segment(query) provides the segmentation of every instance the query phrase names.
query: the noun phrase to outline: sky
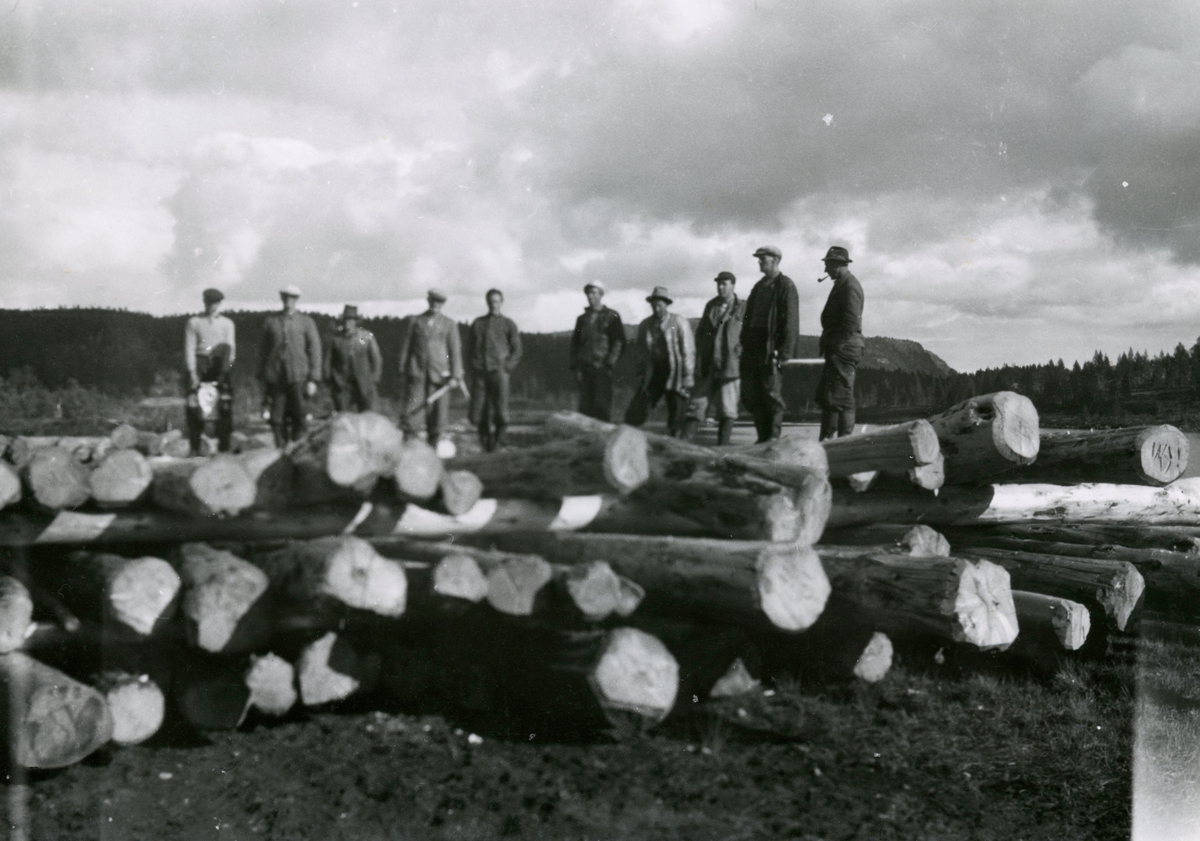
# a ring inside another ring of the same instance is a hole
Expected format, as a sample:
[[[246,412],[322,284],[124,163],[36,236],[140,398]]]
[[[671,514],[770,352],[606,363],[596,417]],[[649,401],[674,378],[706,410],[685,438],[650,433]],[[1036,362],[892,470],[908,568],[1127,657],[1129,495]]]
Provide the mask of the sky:
[[[1200,338],[1200,7],[1191,0],[792,2],[770,0],[509,0],[505,2],[289,0],[10,0],[0,5],[0,307],[110,306],[157,313],[194,311],[204,287],[220,287],[232,309],[275,309],[280,286],[298,284],[302,308],[333,313],[354,302],[368,315],[417,313],[431,286],[449,294],[446,313],[463,320],[482,314],[486,289],[503,289],[508,313],[527,332],[570,330],[590,279],[607,284],[606,302],[633,323],[649,315],[649,290],[666,285],[679,312],[698,316],[720,270],[732,270],[744,297],[759,276],[753,249],[774,243],[800,292],[802,332],[816,334],[828,283],[817,284],[827,246],[846,245],[866,294],[865,333],[917,340],[959,370],[1173,348]]]

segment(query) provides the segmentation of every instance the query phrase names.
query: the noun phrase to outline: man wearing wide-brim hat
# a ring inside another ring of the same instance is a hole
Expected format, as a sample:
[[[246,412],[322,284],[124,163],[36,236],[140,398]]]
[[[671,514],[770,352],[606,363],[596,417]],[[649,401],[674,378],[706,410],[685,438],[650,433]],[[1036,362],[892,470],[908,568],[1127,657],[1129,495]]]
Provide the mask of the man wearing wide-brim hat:
[[[826,274],[834,281],[821,317],[820,353],[825,360],[815,398],[822,409],[820,440],[853,434],[855,420],[854,384],[857,366],[861,359],[865,342],[862,332],[863,292],[861,285],[847,267],[851,261],[848,250],[841,246],[831,246],[823,259]]]
[[[591,280],[583,288],[589,305],[577,319],[572,336],[569,364],[579,386],[578,411],[582,414],[607,422],[611,421],[614,384],[614,370],[626,346],[625,329],[619,314],[602,303],[606,287],[601,280]]]
[[[666,288],[658,285],[646,299],[651,305],[653,314],[639,324],[635,346],[639,354],[638,367],[638,389],[626,411],[624,423],[639,427],[647,419],[649,411],[664,397],[667,409],[667,429],[670,436],[678,437],[682,434],[684,417],[689,397],[694,384],[695,348],[691,328],[686,319],[667,310],[673,302]]]
[[[357,306],[346,305],[335,333],[326,344],[324,371],[336,412],[376,411],[378,403],[378,383],[382,374],[382,356],[377,342],[372,332],[362,327]]]
[[[444,385],[461,386],[464,376],[464,369],[461,339],[457,324],[440,312],[448,297],[440,289],[430,289],[427,294],[428,309],[424,313],[405,319],[398,360],[402,389],[400,425],[406,434],[417,434],[424,425],[428,442],[436,447],[449,416],[450,404],[450,389],[430,404],[428,398]]]
[[[190,317],[185,327],[185,346],[184,353],[188,379],[188,394],[185,416],[189,442],[193,455],[199,455],[204,424],[207,420],[214,419],[219,451],[229,451],[233,425],[233,402],[231,370],[236,356],[235,327],[228,317],[219,314],[224,295],[219,289],[210,288],[203,291],[204,314]]]
[[[297,304],[302,292],[294,285],[289,285],[279,290],[283,310],[267,317],[264,323],[259,360],[259,378],[262,383],[276,445],[281,448],[291,441],[299,440],[306,428],[307,416],[305,401],[316,393],[317,383],[322,373],[322,354],[319,334],[312,318],[297,311]]]
[[[754,253],[763,275],[753,288],[747,300],[742,330],[742,354],[740,362],[742,401],[753,416],[759,443],[780,437],[785,406],[782,394],[782,365],[794,355],[799,333],[798,294],[794,282],[778,269],[783,254],[778,247],[769,245],[758,248]]]

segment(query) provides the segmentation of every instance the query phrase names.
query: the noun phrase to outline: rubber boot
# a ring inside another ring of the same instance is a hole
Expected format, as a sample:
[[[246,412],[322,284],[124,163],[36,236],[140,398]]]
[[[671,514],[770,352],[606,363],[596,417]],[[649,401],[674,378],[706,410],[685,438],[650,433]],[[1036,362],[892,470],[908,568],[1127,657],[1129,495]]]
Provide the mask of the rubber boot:
[[[499,450],[504,446],[506,427],[500,426],[494,430],[491,445],[491,451]]]
[[[855,410],[853,409],[839,411],[838,426],[838,436],[842,437],[853,434],[855,423]]]
[[[717,445],[730,445],[731,439],[734,423],[733,419],[721,419],[718,424]]]
[[[478,431],[478,436],[481,448],[485,452],[491,452],[494,448],[494,439],[485,428],[480,428]]]
[[[829,409],[823,409],[822,412],[819,436],[819,440],[824,440],[835,437],[838,431],[839,419],[840,414],[837,410]]]
[[[681,434],[680,436],[683,440],[690,441],[694,440],[700,424],[699,420],[695,418],[686,418],[683,423]]]

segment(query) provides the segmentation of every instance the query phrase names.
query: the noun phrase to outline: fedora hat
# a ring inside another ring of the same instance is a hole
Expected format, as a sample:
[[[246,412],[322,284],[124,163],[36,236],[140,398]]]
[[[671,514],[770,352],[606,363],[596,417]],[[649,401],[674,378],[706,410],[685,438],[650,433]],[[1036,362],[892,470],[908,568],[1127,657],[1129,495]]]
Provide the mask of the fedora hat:
[[[849,256],[848,250],[844,247],[840,246],[831,246],[822,261],[831,261],[835,262],[848,263],[852,262]]]
[[[664,301],[668,304],[672,304],[673,302],[665,286],[655,286],[650,296],[645,299],[649,302],[652,302],[657,299],[660,299]]]
[[[356,305],[345,305],[341,318],[344,320],[347,319],[359,319],[359,313]]]

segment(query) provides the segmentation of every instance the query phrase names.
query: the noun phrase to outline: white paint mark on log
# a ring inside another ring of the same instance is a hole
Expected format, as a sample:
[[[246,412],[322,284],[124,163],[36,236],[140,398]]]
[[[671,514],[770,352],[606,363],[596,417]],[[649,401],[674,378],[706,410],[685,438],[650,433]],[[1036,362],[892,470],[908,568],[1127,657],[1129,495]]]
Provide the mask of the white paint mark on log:
[[[373,510],[373,503],[364,501],[352,519],[343,530],[342,534],[346,535],[353,534],[356,529],[369,517]]]
[[[570,496],[564,497],[558,514],[548,527],[550,531],[575,531],[588,525],[599,515],[603,502],[603,497],[599,495],[590,495],[586,496]]]
[[[33,542],[37,543],[85,542],[95,539],[102,535],[116,518],[116,514],[91,514],[63,511],[57,513],[52,521]]]

